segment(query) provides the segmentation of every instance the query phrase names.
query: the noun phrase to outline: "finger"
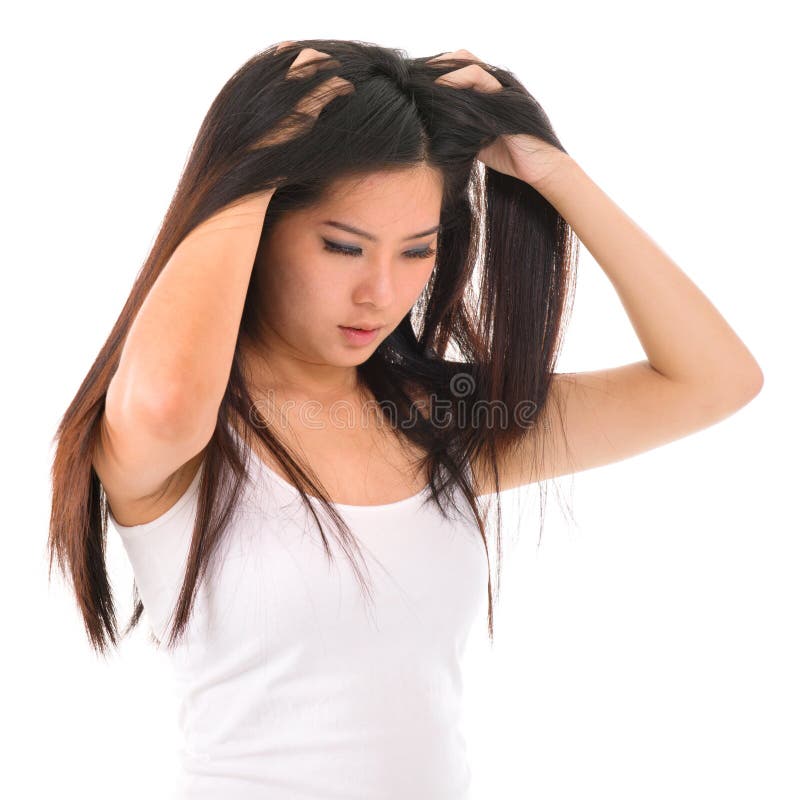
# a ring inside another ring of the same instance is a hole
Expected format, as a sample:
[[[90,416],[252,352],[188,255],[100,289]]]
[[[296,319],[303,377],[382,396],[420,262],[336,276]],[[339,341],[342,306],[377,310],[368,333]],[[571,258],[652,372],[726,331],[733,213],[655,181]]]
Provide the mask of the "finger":
[[[317,117],[325,105],[335,96],[352,93],[355,89],[354,84],[339,76],[334,76],[315,87],[300,100],[296,107],[297,112]]]
[[[450,57],[456,59],[470,59],[476,61],[481,61],[474,54],[469,51],[465,49],[460,49],[455,51],[450,54]]]
[[[279,43],[275,48],[275,52],[279,52],[284,49],[290,45],[297,43],[295,40],[288,40]]]
[[[303,133],[312,127],[325,105],[336,96],[354,92],[355,88],[352,83],[338,76],[334,76],[314,88],[298,102],[293,112],[282,119],[276,127],[272,129],[248,149],[252,150],[283,143]]]
[[[502,90],[503,86],[496,78],[476,64],[472,64],[437,77],[434,82],[459,88],[472,88],[481,91],[493,92]]]
[[[426,61],[425,63],[430,63],[434,61],[462,59],[467,59],[483,63],[479,58],[469,51],[464,49],[460,49],[456,51],[451,51],[432,58]]]
[[[305,78],[316,73],[317,69],[326,69],[336,67],[341,67],[340,62],[332,57],[327,53],[310,48],[304,48],[298,55],[290,66],[286,78],[299,79]]]

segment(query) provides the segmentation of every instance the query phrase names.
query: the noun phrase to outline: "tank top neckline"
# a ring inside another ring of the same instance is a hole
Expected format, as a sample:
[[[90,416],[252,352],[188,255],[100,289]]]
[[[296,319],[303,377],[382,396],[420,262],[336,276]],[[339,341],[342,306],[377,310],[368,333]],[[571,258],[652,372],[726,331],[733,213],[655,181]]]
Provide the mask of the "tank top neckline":
[[[229,424],[228,428],[232,433],[247,449],[249,459],[255,462],[257,468],[265,473],[267,477],[279,483],[299,498],[300,493],[295,486],[285,479],[265,463],[261,457],[247,444],[233,426]],[[417,501],[430,489],[427,484],[423,489],[411,496],[389,503],[373,505],[357,505],[334,502],[331,504],[336,508],[357,512],[366,511],[379,511],[383,509],[394,510],[405,506]],[[322,503],[318,498],[308,496],[312,502]]]

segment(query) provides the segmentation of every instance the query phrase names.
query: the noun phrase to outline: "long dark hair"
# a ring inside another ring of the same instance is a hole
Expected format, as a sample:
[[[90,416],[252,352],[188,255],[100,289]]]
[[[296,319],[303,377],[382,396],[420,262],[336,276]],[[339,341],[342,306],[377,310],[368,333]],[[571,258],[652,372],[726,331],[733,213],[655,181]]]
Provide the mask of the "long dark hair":
[[[510,452],[543,418],[540,414],[549,390],[567,312],[571,310],[577,254],[575,236],[561,215],[531,185],[484,167],[475,154],[501,134],[527,132],[563,150],[543,109],[510,71],[483,64],[503,85],[502,91],[491,93],[433,83],[436,77],[471,62],[457,59],[425,63],[431,56],[410,59],[404,51],[357,41],[307,39],[280,48],[272,46],[248,60],[222,87],[203,121],[158,236],[107,339],[58,426],[51,476],[53,488],[49,534],[50,572],[55,561],[72,582],[90,642],[99,654],[118,644],[117,621],[105,561],[108,503],[92,462],[109,384],[119,362],[123,343],[146,296],[179,243],[198,225],[237,199],[276,187],[264,221],[257,262],[272,221],[285,211],[312,207],[336,179],[427,164],[443,175],[442,224],[434,269],[425,291],[400,324],[357,369],[359,384],[368,388],[382,409],[392,409],[391,430],[424,449],[430,497],[445,514],[458,487],[466,494],[491,562],[485,512],[477,498],[469,464],[478,454],[492,470],[495,498],[499,500],[498,454]],[[330,546],[308,494],[320,500],[352,562],[350,531],[323,490],[281,444],[249,394],[241,347],[242,338],[257,333],[259,310],[251,276],[229,379],[212,436],[205,448],[196,517],[183,584],[173,615],[167,646],[172,648],[185,631],[198,584],[229,523],[243,486],[247,442],[256,436],[283,467],[313,516],[330,558]],[[335,74],[353,83],[355,91],[329,101],[312,127],[287,141],[262,147],[258,142],[284,120],[310,90]],[[306,46],[336,59],[335,69],[321,69],[301,79],[285,80],[289,65]],[[493,609],[498,600],[502,555],[500,502],[496,503],[496,579],[488,582],[488,632],[493,642]],[[420,393],[456,411],[435,420],[417,412]],[[136,625],[144,609],[134,582],[134,610],[123,636]],[[239,444],[227,426],[235,418],[246,435]],[[493,424],[497,407],[503,424]]]

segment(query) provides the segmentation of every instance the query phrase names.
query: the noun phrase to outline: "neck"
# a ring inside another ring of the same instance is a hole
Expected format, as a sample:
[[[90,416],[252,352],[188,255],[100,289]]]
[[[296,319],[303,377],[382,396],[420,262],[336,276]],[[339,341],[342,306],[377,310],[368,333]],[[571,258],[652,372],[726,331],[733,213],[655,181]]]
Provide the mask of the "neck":
[[[249,387],[261,394],[265,394],[269,391],[286,398],[309,400],[316,400],[324,404],[331,403],[339,399],[357,396],[362,392],[356,367],[338,367],[314,364],[289,357],[283,357],[268,350],[264,346],[243,335],[241,341],[241,347]]]

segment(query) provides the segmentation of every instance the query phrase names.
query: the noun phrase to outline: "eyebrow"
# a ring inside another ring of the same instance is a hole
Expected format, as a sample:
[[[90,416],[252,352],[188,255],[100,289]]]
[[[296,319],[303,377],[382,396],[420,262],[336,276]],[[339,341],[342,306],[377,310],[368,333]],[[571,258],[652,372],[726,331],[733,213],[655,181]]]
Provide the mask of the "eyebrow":
[[[361,236],[372,242],[378,241],[377,237],[359,229],[334,220],[324,220],[321,224],[337,228],[341,230]],[[440,224],[426,230],[404,238],[402,241],[407,241],[423,237],[437,232],[441,232],[443,226]]]

